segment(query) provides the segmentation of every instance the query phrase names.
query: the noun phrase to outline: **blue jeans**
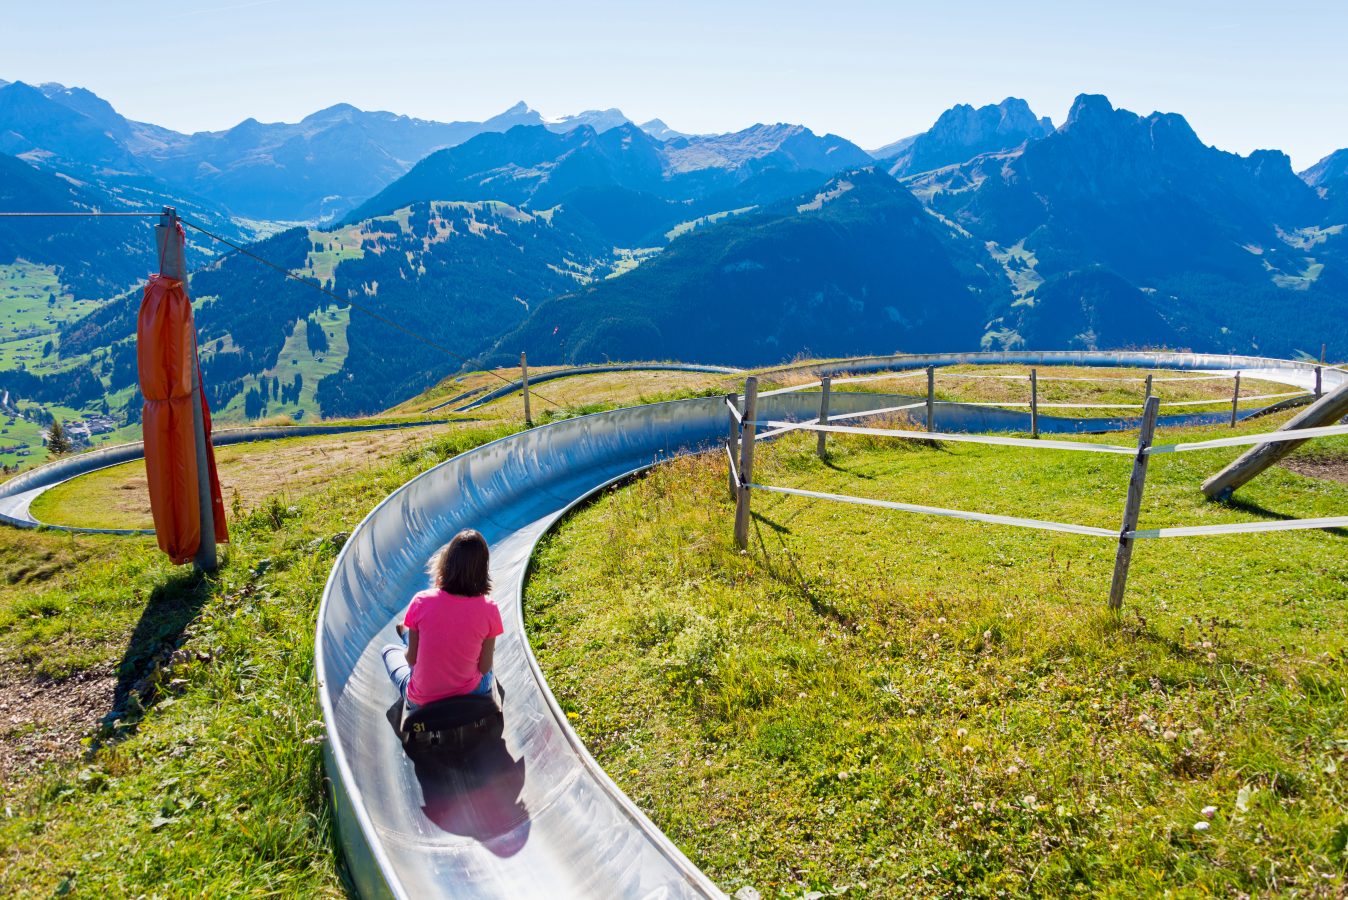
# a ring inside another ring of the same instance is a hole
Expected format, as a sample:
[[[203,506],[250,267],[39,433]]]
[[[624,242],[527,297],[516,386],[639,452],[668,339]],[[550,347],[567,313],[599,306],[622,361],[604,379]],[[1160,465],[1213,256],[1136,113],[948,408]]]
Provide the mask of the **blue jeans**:
[[[414,709],[418,706],[407,698],[407,688],[412,672],[412,666],[406,661],[406,643],[386,645],[381,652],[386,669],[390,679],[402,698],[407,709]],[[490,671],[483,675],[478,685],[470,694],[477,695],[488,695],[492,689],[493,675]]]

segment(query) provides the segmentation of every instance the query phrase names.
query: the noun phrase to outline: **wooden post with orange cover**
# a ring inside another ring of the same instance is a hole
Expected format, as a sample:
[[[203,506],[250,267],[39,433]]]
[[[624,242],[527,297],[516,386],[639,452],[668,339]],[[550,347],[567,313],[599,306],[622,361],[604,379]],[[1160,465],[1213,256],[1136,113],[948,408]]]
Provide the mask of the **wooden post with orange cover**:
[[[142,418],[146,468],[153,518],[159,546],[177,565],[193,560],[201,571],[214,571],[218,565],[215,543],[228,540],[224,509],[210,437],[210,414],[202,390],[193,314],[186,288],[183,228],[173,208],[165,207],[155,232],[161,273],[151,277],[144,291],[138,318],[138,365],[141,390],[145,398]]]

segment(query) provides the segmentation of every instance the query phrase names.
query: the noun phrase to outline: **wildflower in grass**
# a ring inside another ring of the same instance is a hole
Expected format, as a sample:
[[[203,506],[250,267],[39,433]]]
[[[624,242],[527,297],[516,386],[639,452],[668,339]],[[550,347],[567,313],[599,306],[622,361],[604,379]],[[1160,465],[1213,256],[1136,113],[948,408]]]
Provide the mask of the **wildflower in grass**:
[[[1194,823],[1193,830],[1200,832],[1207,831],[1210,827],[1210,823],[1206,821],[1201,821]]]
[[[1022,799],[1022,803],[1029,808],[1033,808],[1037,801],[1037,797],[1032,794],[1027,794]]]
[[[1172,730],[1167,729],[1162,736],[1164,740],[1169,741],[1174,741],[1178,736],[1176,732]]]
[[[1218,807],[1210,805],[1205,807],[1201,810],[1201,814],[1208,819],[1212,819],[1215,815]]]

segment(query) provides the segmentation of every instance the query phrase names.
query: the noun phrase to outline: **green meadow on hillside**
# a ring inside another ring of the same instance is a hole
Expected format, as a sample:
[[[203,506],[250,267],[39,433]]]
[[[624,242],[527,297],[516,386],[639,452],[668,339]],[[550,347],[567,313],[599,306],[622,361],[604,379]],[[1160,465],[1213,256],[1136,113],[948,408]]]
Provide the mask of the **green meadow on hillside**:
[[[60,357],[60,327],[89,314],[101,304],[95,300],[77,299],[61,282],[54,268],[21,261],[0,266],[0,387],[8,393],[7,407],[0,410],[0,463],[28,468],[47,459],[42,436],[45,427],[41,412],[68,423],[105,410],[98,398],[80,407],[59,403],[38,403],[13,387],[14,377],[6,378],[5,372],[22,369],[29,375],[63,377],[78,370],[106,371],[106,356],[98,360],[84,353]],[[91,447],[138,438],[139,426],[122,427],[92,437]],[[114,396],[107,398],[110,408],[126,399]]]
[[[0,265],[0,369],[24,367],[36,374],[49,374],[69,368],[74,362],[57,360],[56,354],[45,350],[50,341],[53,351],[59,342],[58,328],[62,325],[80,318],[97,308],[98,303],[90,300],[77,300],[61,283],[54,268],[19,261],[12,264]]]
[[[878,896],[1193,895],[1342,895],[1348,866],[1344,775],[1348,762],[1348,562],[1344,532],[1311,531],[1139,542],[1122,617],[1105,610],[1115,541],[970,523],[756,492],[749,552],[735,553],[723,454],[669,463],[574,515],[543,545],[525,595],[529,634],[550,683],[591,751],[624,791],[729,893],[749,884],[770,898],[812,891]],[[831,437],[828,461],[815,458],[813,435],[794,435],[761,451],[753,477],[761,483],[1118,528],[1129,458],[955,444],[936,447],[881,438]],[[1344,514],[1348,486],[1274,469],[1243,489],[1231,506],[1203,502],[1198,483],[1237,449],[1153,459],[1142,516],[1143,527]],[[1348,464],[1348,441],[1323,442],[1314,455]],[[1128,443],[1136,435],[1094,439]]]
[[[352,311],[347,307],[322,309],[309,317],[323,330],[327,345],[327,349],[311,349],[307,336],[307,320],[298,320],[280,350],[276,363],[258,376],[245,376],[241,389],[224,408],[214,414],[222,424],[238,425],[257,424],[247,416],[246,399],[249,390],[266,388],[268,392],[264,414],[253,419],[275,416],[287,416],[296,421],[315,421],[321,418],[321,410],[316,398],[317,386],[323,378],[340,371],[348,353],[347,335]],[[283,398],[271,386],[273,380],[278,387],[289,389],[298,375],[301,380],[301,389],[297,397]],[[221,345],[227,349],[228,341]]]

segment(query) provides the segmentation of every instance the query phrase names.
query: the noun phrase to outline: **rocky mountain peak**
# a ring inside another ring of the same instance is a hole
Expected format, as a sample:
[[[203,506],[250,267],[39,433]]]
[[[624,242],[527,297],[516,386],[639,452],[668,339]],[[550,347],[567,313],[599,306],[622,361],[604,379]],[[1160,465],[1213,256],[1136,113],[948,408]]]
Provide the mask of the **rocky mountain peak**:
[[[1133,113],[1123,109],[1116,110],[1106,96],[1101,94],[1083,94],[1076,97],[1069,111],[1063,130],[1088,126],[1099,126],[1122,120],[1136,121],[1138,117]]]
[[[1308,169],[1300,173],[1300,177],[1313,187],[1324,188],[1335,182],[1348,182],[1348,148],[1337,150],[1324,158]]]
[[[689,137],[687,133],[680,132],[673,129],[661,119],[654,118],[638,126],[657,140],[664,141],[682,137]]]
[[[559,119],[546,122],[546,126],[552,131],[559,132],[567,131],[583,125],[592,127],[596,132],[603,132],[630,123],[630,119],[619,109],[615,108],[586,110],[574,115],[563,116]]]
[[[308,124],[320,122],[343,120],[349,120],[354,117],[362,114],[362,110],[348,103],[339,103],[313,113],[301,120],[301,124]]]
[[[1036,117],[1025,100],[1009,97],[999,103],[976,108],[966,103],[959,104],[945,111],[929,130],[904,142],[897,142],[884,149],[893,151],[888,170],[896,176],[914,174],[964,162],[981,154],[1015,149],[1026,141],[1044,137],[1054,132],[1051,119]]]

